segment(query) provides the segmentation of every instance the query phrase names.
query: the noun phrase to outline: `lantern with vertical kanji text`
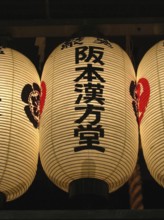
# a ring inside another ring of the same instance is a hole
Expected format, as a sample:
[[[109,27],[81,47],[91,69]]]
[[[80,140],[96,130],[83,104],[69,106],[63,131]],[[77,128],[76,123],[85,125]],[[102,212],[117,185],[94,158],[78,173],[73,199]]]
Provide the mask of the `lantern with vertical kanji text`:
[[[133,66],[126,52],[118,45],[102,38],[88,37],[77,37],[61,44],[50,54],[44,66],[41,83],[43,84],[41,103],[40,136],[40,156],[42,165],[45,172],[52,182],[65,191],[75,194],[77,190],[87,191],[87,193],[95,193],[99,194],[114,191],[120,187],[128,180],[132,173],[136,164],[138,152],[138,127],[136,117],[133,111],[131,88],[131,82],[135,83],[135,75]]]

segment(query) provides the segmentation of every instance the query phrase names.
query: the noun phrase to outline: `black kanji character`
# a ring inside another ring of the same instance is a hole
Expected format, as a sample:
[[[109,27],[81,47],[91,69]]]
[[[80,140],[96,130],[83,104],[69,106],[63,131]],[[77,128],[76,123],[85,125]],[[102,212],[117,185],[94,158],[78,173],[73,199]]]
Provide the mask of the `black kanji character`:
[[[83,85],[81,84],[75,84],[75,90],[76,92],[80,92],[80,93],[84,90],[82,90]],[[75,103],[75,104],[79,104],[81,100],[83,95],[82,94],[79,94],[79,95]]]
[[[99,104],[103,105],[104,104],[104,100],[106,100],[102,97],[103,93],[103,90],[104,86],[98,83],[97,84],[87,83],[89,84],[84,84],[85,89],[85,93],[86,97],[85,95],[84,98],[86,101],[84,102],[88,103],[92,101],[92,100],[96,100]]]
[[[78,37],[80,38],[75,38],[68,41],[65,41],[61,46],[61,50],[63,50],[63,49],[72,47],[77,44],[79,45],[83,44],[82,40],[83,42],[83,37]]]
[[[83,102],[88,103],[92,101],[92,100],[96,100],[99,104],[103,105],[104,104],[104,100],[105,100],[103,97],[103,90],[104,86],[98,83],[96,84],[89,83],[87,84],[83,84],[85,85],[79,84],[75,84],[75,91],[81,93],[83,92],[83,87],[85,87],[85,94],[79,94],[79,95],[75,103],[78,104],[79,104],[83,96],[83,100],[84,99],[86,100]]]
[[[113,47],[110,41],[106,39],[100,38],[98,38],[93,42],[99,44],[103,44],[111,48],[113,48]]]
[[[74,150],[76,152],[83,150],[91,149],[92,150],[96,150],[102,152],[106,151],[105,150],[105,148],[101,146],[96,145],[99,144],[99,137],[104,137],[104,130],[101,125],[99,125],[96,127],[92,127],[92,125],[88,125],[85,127],[81,125],[79,125],[78,128],[74,129],[74,136],[76,137],[80,136],[80,140],[79,142],[80,146],[75,147]]]
[[[86,106],[75,107],[75,110],[85,110],[84,114],[78,119],[74,122],[81,124],[79,123],[82,123],[84,119],[85,119],[90,115],[95,115],[95,120],[90,122],[88,122],[92,125],[94,125],[100,122],[101,116],[101,111],[104,111],[104,107],[95,106],[90,104],[86,104],[88,105]]]
[[[77,82],[81,79],[84,78],[82,79],[87,79],[88,81],[92,81],[93,79],[97,79],[101,81],[101,82],[105,82],[104,78],[99,74],[98,73],[97,71],[99,71],[103,72],[104,70],[103,68],[99,67],[93,67],[92,64],[87,64],[87,66],[85,67],[78,67],[74,70],[79,71],[83,71],[81,75],[77,77],[74,81]]]
[[[104,48],[92,46],[81,46],[83,47],[79,47],[75,48],[75,62],[77,65],[80,61],[84,60],[85,62],[89,62],[93,57],[93,63],[101,63],[99,64],[104,65],[104,61],[103,63],[102,59],[104,52],[103,53]]]

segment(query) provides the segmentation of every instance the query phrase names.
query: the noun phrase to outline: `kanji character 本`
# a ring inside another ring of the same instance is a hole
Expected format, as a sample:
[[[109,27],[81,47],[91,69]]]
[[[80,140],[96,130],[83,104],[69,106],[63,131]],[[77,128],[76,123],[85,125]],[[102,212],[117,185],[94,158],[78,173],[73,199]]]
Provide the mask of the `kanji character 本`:
[[[85,60],[83,61],[88,62],[93,58],[92,62],[95,63],[101,63],[99,64],[104,65],[104,61],[103,63],[102,59],[104,52],[103,53],[104,48],[92,46],[81,46],[83,47],[79,47],[75,48],[75,62],[77,65],[80,61]]]
[[[87,79],[87,81],[92,81],[93,79],[97,79],[102,82],[105,82],[104,78],[96,71],[100,71],[103,72],[104,70],[103,68],[99,67],[93,67],[92,64],[87,64],[87,66],[85,67],[78,67],[74,70],[79,71],[83,71],[80,76],[79,76],[73,81],[77,82],[81,79],[84,78],[82,79]]]
[[[79,123],[82,123],[90,114],[95,115],[95,119],[92,121],[87,123],[90,123],[88,124],[94,125],[100,122],[101,116],[101,111],[104,111],[104,107],[95,106],[90,104],[86,104],[88,105],[86,106],[75,107],[75,110],[85,110],[84,114],[78,119],[74,122],[81,124]]]
[[[75,152],[88,149],[95,150],[102,152],[106,151],[105,150],[105,148],[101,146],[97,146],[98,143],[99,145],[99,137],[104,137],[104,130],[101,125],[96,125],[98,126],[94,127],[91,125],[87,125],[85,128],[83,125],[79,125],[78,128],[74,129],[74,136],[76,137],[80,136],[80,140],[79,142],[80,146],[76,146],[74,149]]]

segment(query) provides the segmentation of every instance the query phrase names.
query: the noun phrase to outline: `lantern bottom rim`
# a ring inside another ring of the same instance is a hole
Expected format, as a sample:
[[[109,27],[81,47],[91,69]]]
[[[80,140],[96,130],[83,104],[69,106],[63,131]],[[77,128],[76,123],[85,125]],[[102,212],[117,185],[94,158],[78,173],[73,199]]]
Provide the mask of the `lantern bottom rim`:
[[[109,198],[108,197],[109,188],[107,183],[105,181],[94,178],[80,178],[82,179],[78,179],[71,182],[69,186],[69,197],[72,198],[73,198],[81,196],[88,196],[101,197],[105,199]]]
[[[2,209],[6,201],[6,195],[2,192],[0,192],[0,209]]]

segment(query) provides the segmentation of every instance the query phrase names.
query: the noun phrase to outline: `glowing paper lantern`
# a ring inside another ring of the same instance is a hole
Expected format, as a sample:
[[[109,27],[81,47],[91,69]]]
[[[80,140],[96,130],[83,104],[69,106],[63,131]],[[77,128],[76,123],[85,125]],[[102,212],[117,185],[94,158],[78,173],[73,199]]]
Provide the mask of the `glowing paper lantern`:
[[[42,113],[40,123],[40,152],[41,162],[46,173],[52,182],[62,189],[74,194],[73,188],[77,188],[83,182],[87,189],[88,193],[92,193],[94,187],[98,185],[102,185],[103,190],[112,192],[124,184],[130,177],[136,164],[138,149],[138,128],[132,105],[132,98],[129,89],[131,83],[135,78],[134,70],[131,61],[125,52],[117,45],[101,38],[87,37],[82,38],[75,38],[58,46],[50,55],[47,60],[44,67],[42,77],[42,83],[44,83],[44,90],[42,102]]]
[[[7,201],[13,200],[22,195],[30,186],[35,176],[36,172],[38,159],[39,141],[38,123],[39,117],[39,107],[40,87],[39,89],[40,81],[36,69],[30,60],[20,53],[19,52],[9,48],[0,48],[0,192],[6,196]]]
[[[164,149],[163,151],[164,145],[164,129],[163,125],[164,117],[163,110],[164,112],[164,41],[159,41],[161,42],[156,43],[153,47],[149,49],[142,59],[139,65],[137,73],[137,79],[138,83],[136,92],[137,92],[139,107],[138,105],[139,115],[140,131],[143,151],[144,157],[148,168],[152,176],[160,185],[164,187]]]

